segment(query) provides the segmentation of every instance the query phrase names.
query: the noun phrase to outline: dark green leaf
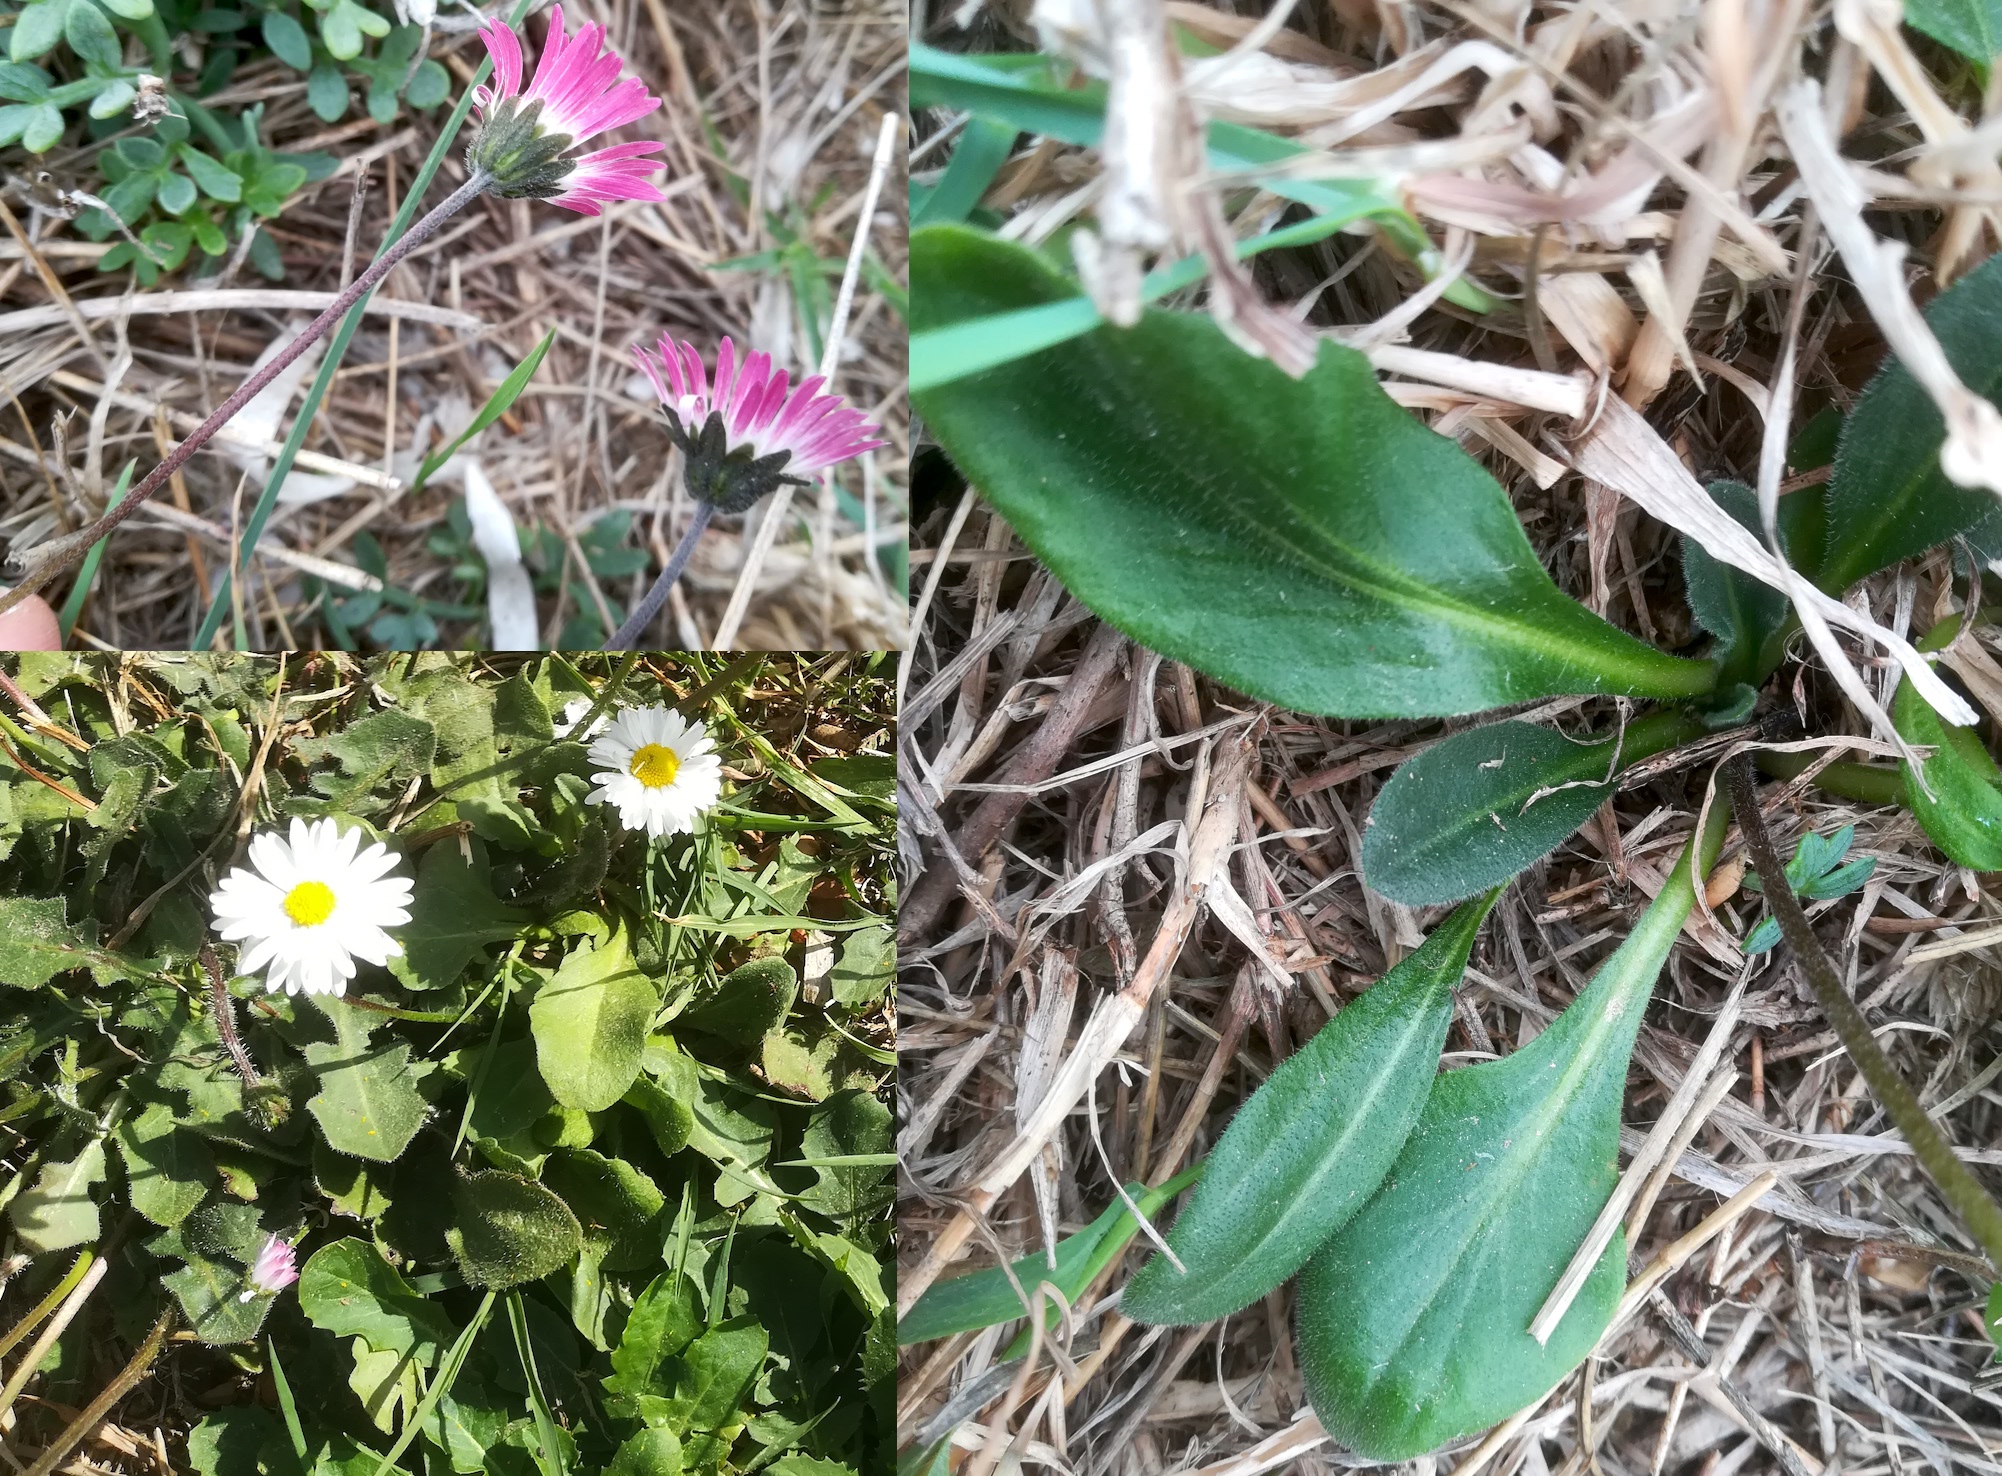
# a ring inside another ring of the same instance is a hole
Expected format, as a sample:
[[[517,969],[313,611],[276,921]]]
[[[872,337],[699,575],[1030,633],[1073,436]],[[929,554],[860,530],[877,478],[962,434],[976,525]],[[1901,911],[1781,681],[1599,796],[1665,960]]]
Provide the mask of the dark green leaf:
[[[1906,23],[1985,67],[2002,51],[2002,0],[1904,0],[1903,17]]]
[[[850,1159],[889,1154],[892,1148],[891,1112],[869,1092],[853,1089],[836,1093],[814,1108],[801,1144],[804,1161]],[[869,1214],[888,1205],[887,1164],[833,1162],[813,1164],[819,1183],[801,1196],[803,1202],[821,1213],[836,1219]]]
[[[494,1170],[458,1179],[452,1190],[455,1222],[446,1237],[468,1283],[502,1289],[539,1279],[562,1267],[578,1254],[582,1243],[581,1226],[563,1201],[547,1187],[516,1175]]]
[[[1240,350],[1207,318],[1150,311],[1134,329],[1101,328],[1073,342],[914,397],[946,450],[1038,554],[1092,609],[1144,643],[1255,695],[1301,711],[1362,717],[1449,715],[1564,692],[1688,697],[1710,689],[1714,668],[1663,655],[1605,624],[1550,583],[1500,487],[1453,443],[1423,427],[1382,391],[1362,354],[1324,342],[1318,366],[1301,381]],[[1068,297],[1075,291],[1032,252],[952,226],[919,231],[913,243],[914,331]]]
[[[769,1351],[766,1329],[753,1318],[727,1320],[701,1334],[680,1357],[668,1426],[699,1430],[719,1430],[730,1423]]]
[[[936,1282],[898,1323],[896,1333],[899,1345],[911,1345],[1016,1320],[1028,1315],[1015,1284],[1032,1297],[1036,1286],[1048,1280],[1073,1306],[1099,1272],[1116,1257],[1139,1230],[1123,1200],[1114,1200],[1097,1218],[1081,1230],[1056,1242],[1054,1268],[1040,1249],[1012,1262],[1013,1281],[997,1266]],[[1202,1173],[1200,1165],[1154,1190],[1128,1184],[1128,1192],[1144,1214],[1151,1216]],[[1047,1313],[1053,1322],[1060,1312],[1053,1304]]]
[[[350,1237],[322,1247],[303,1265],[296,1290],[301,1311],[316,1325],[340,1337],[363,1337],[374,1350],[413,1353],[427,1363],[435,1359],[458,1334],[441,1307],[419,1294],[371,1243]]]
[[[575,1148],[556,1151],[544,1169],[542,1181],[565,1201],[582,1227],[585,1245],[606,1272],[639,1271],[659,1262],[662,1244],[657,1222],[665,1201],[661,1191],[648,1177],[621,1158],[610,1158],[588,1149]]]
[[[1778,642],[1786,626],[1790,605],[1787,597],[1774,587],[1712,557],[1695,541],[1685,536],[1681,541],[1685,587],[1691,610],[1698,624],[1717,639],[1716,654],[1720,664],[1720,684],[1761,681],[1778,661]],[[1756,492],[1739,482],[1720,481],[1708,485],[1711,498],[1763,543]]]
[[[273,1297],[255,1294],[246,1302],[241,1295],[246,1288],[243,1269],[236,1264],[199,1253],[190,1255],[182,1268],[162,1277],[162,1282],[181,1305],[188,1326],[203,1342],[215,1345],[243,1342],[255,1337],[272,1305]]]
[[[404,952],[390,960],[390,972],[407,987],[418,990],[448,987],[492,944],[512,940],[530,920],[528,913],[501,903],[492,890],[487,849],[479,839],[468,838],[469,853],[452,843],[432,845],[419,864],[409,923],[397,932]]]
[[[1468,954],[1495,893],[1463,904],[1412,954],[1326,1024],[1305,1047],[1286,1060],[1240,1109],[1209,1158],[1206,1173],[1167,1239],[1186,1272],[1157,1253],[1122,1292],[1121,1311],[1143,1323],[1196,1324],[1214,1321],[1249,1305],[1286,1280],[1373,1195],[1402,1148],[1430,1090]]]
[[[1375,801],[1363,838],[1363,871],[1369,887],[1409,906],[1453,902],[1504,882],[1562,844],[1613,791],[1608,772],[1702,734],[1702,724],[1686,714],[1670,711],[1629,724],[1616,752],[1613,739],[1581,745],[1548,728],[1515,721],[1487,724],[1442,741],[1399,766]]]
[[[1946,724],[1905,678],[1898,686],[1891,712],[1898,732],[1909,744],[1934,746],[1936,751],[1922,763],[1930,797],[1920,786],[1909,762],[1900,764],[1907,803],[1933,843],[1957,865],[1984,872],[2002,870],[2002,774],[1974,728]]]
[[[119,956],[91,946],[65,921],[65,905],[62,899],[0,897],[0,983],[20,988],[39,988],[58,975],[74,970],[87,970],[100,986],[135,976],[131,963]]]
[[[1837,593],[1870,574],[1962,533],[1986,543],[2002,538],[2002,506],[1987,489],[1959,487],[1946,479],[1938,463],[1946,425],[1932,399],[1903,366],[1892,362],[1873,378],[1845,423],[1825,501],[1827,516],[1826,552],[1814,578],[1825,588]],[[2002,258],[1991,258],[1929,305],[1925,315],[1950,363],[1970,389],[1993,401],[2002,390]]]
[[[781,957],[767,957],[751,960],[725,976],[714,991],[687,1009],[676,1019],[676,1026],[697,1030],[746,1046],[754,1045],[784,1020],[798,994],[798,976],[790,964]]]
[[[215,1178],[216,1168],[206,1143],[199,1134],[177,1125],[173,1114],[164,1104],[154,1103],[141,1112],[128,1115],[118,1126],[117,1139],[125,1165],[130,1202],[144,1217],[165,1228],[178,1225],[198,1206]]]
[[[1299,1355],[1306,1391],[1321,1421],[1339,1442],[1375,1461],[1405,1460],[1510,1416],[1548,1391],[1592,1349],[1612,1314],[1626,1281],[1626,1238],[1618,1230],[1546,1344],[1528,1329],[1617,1182],[1620,1121],[1629,1055],[1655,979],[1693,904],[1691,855],[1686,851],[1629,937],[1553,1024],[1512,1056],[1439,1075],[1383,1190],[1318,1251],[1302,1273],[1298,1295]],[[1725,815],[1714,811],[1705,862],[1721,840]]]
[[[313,1042],[303,1052],[318,1074],[319,1091],[307,1104],[328,1145],[342,1154],[375,1162],[391,1162],[401,1155],[423,1122],[428,1107],[416,1084],[420,1074],[410,1063],[411,1044],[371,1045],[369,1039],[372,1018],[346,1003],[332,1002],[327,1006],[334,1019],[337,1037],[335,1043]]]

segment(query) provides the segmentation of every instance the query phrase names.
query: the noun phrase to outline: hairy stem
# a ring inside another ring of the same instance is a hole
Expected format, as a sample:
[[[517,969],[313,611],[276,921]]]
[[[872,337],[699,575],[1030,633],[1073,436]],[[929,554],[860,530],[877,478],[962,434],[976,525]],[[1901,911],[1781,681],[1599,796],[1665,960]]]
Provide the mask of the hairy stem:
[[[689,527],[661,574],[630,617],[613,635],[604,650],[635,650],[640,637],[656,618],[685,567],[699,539],[715,512],[714,504],[699,500]]]
[[[1997,1266],[2002,1268],[2002,1209],[1951,1149],[1902,1076],[1885,1055],[1815,935],[1805,913],[1785,880],[1785,873],[1757,804],[1756,784],[1749,755],[1739,755],[1726,766],[1732,806],[1772,912],[1786,941],[1799,958],[1825,1015],[1871,1089],[1951,1207]]]
[[[204,942],[198,957],[210,980],[212,1010],[221,1036],[238,1072],[248,1087],[254,1089],[260,1085],[260,1077],[243,1044],[236,1028],[233,999],[228,992],[220,966],[212,946]]]
[[[1,615],[81,560],[93,545],[138,510],[178,470],[263,389],[321,337],[400,260],[485,189],[491,181],[485,174],[476,171],[464,184],[410,228],[271,361],[251,376],[117,504],[86,528],[51,543],[19,584],[0,598]],[[246,540],[244,558],[250,554],[250,540]]]

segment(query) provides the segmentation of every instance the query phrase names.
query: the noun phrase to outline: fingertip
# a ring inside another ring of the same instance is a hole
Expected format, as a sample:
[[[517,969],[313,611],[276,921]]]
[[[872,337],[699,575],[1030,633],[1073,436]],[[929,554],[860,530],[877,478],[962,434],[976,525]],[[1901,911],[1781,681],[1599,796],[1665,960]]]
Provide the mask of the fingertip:
[[[0,650],[12,651],[57,650],[62,647],[62,637],[55,612],[40,596],[31,595],[18,606],[0,615]]]

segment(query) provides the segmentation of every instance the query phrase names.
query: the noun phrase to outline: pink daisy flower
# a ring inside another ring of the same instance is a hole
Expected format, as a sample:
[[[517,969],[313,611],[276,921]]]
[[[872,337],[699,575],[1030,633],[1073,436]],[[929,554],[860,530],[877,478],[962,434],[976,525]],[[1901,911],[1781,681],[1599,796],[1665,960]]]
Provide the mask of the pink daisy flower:
[[[258,1295],[276,1295],[298,1279],[295,1263],[295,1253],[292,1246],[274,1235],[270,1235],[247,1273],[247,1287],[240,1295],[240,1301],[248,1302]]]
[[[687,483],[691,495],[726,512],[743,511],[783,481],[802,485],[809,474],[888,443],[875,436],[876,427],[838,395],[821,393],[825,380],[817,375],[792,386],[787,370],[777,369],[767,353],[751,353],[739,363],[732,339],[722,338],[712,387],[695,344],[662,335],[657,352],[637,347],[634,355],[656,391],[669,421],[671,436],[687,458]]]
[[[657,140],[620,144],[578,155],[576,147],[596,135],[632,122],[662,106],[637,78],[620,78],[622,59],[604,48],[605,28],[592,22],[572,36],[565,33],[562,6],[553,6],[547,40],[525,93],[521,88],[524,69],[521,37],[501,19],[489,18],[480,31],[494,67],[494,86],[475,88],[474,96],[482,127],[468,151],[468,167],[486,170],[494,179],[493,192],[508,198],[540,198],[585,215],[599,215],[604,202],[617,199],[660,200],[666,197],[648,179],[663,166]]]

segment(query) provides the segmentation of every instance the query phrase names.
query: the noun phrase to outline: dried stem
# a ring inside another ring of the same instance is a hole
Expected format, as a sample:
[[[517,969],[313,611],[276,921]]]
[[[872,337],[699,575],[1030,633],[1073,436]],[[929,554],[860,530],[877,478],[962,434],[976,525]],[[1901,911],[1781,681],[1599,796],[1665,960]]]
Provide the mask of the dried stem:
[[[119,1374],[40,1456],[28,1471],[26,1476],[51,1476],[57,1466],[108,1414],[117,1403],[148,1371],[175,1319],[175,1304],[170,1300],[161,1312],[149,1334],[131,1360]]]
[[[49,544],[42,559],[13,589],[0,598],[0,615],[11,609],[82,559],[90,547],[133,514],[263,389],[320,338],[413,249],[486,189],[492,179],[478,171],[388,248],[281,352],[255,373],[116,505],[88,527]]]
[[[1739,755],[1726,766],[1732,805],[1773,914],[1787,943],[1795,952],[1835,1033],[1922,1166],[1993,1262],[2002,1267],[2002,1210],[1950,1148],[1906,1082],[1885,1055],[1813,931],[1803,909],[1793,895],[1758,806],[1755,781],[1749,755]]]

